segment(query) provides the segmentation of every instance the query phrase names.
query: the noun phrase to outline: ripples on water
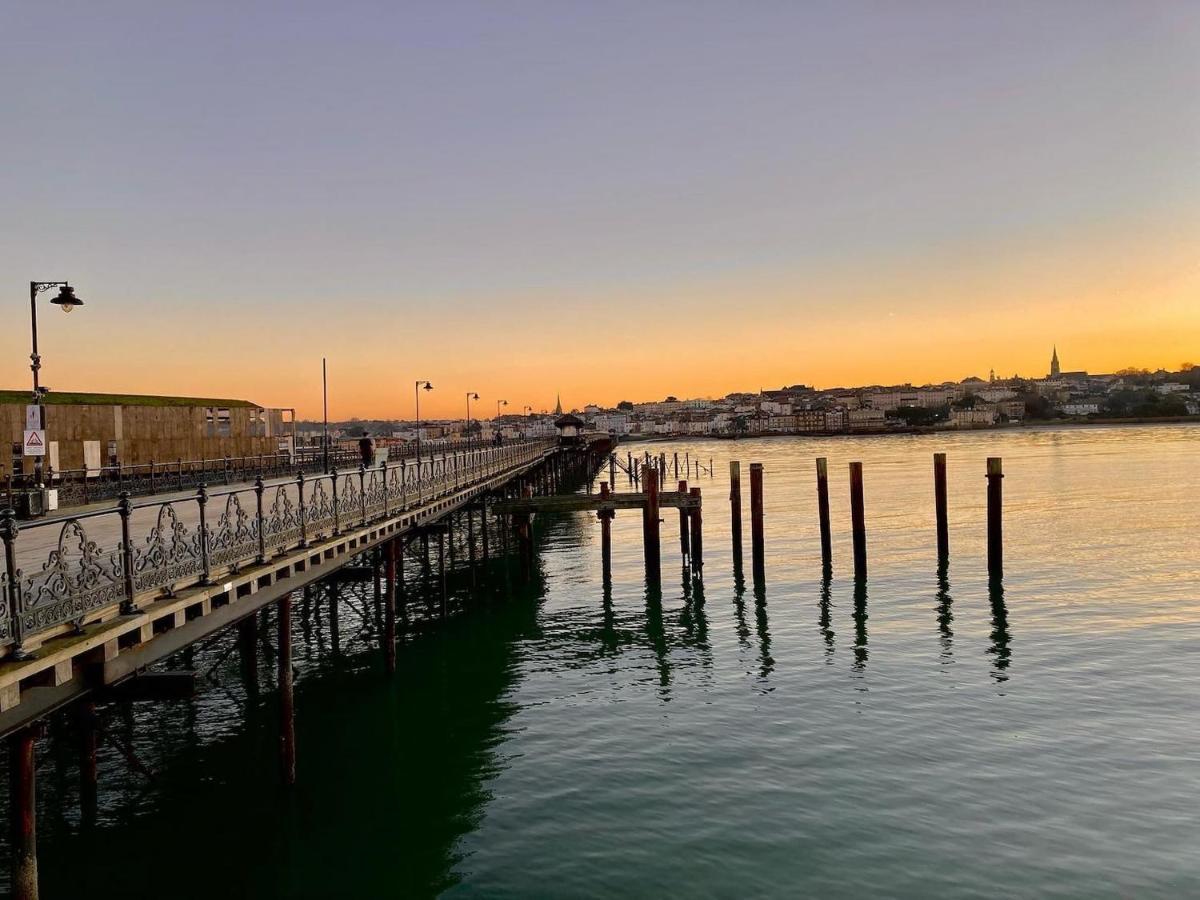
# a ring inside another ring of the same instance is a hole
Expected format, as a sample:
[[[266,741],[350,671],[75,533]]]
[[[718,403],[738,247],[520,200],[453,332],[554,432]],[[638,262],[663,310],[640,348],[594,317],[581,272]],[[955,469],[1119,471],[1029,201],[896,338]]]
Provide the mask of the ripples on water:
[[[680,574],[675,511],[664,513],[662,595],[644,588],[639,515],[621,511],[614,522],[612,592],[602,587],[595,516],[573,514],[541,523],[539,582],[525,595],[482,602],[442,623],[437,610],[417,600],[395,683],[384,681],[372,640],[369,596],[340,608],[340,655],[331,654],[328,614],[297,616],[299,787],[286,799],[275,788],[275,722],[270,666],[264,662],[259,696],[244,690],[222,644],[201,652],[196,666],[218,665],[204,695],[194,703],[134,708],[134,746],[160,773],[154,785],[129,774],[112,750],[103,755],[100,827],[80,835],[68,761],[43,748],[41,858],[46,896],[64,896],[88,883],[170,896],[394,896],[439,893],[495,897],[568,896],[1179,896],[1200,894],[1200,768],[1197,764],[1198,483],[1200,431],[1187,427],[1022,430],[939,436],[694,442],[648,446],[716,462],[717,478],[693,480],[704,489],[705,579],[701,588]],[[767,581],[764,595],[734,578],[729,541],[727,462],[766,464]],[[1005,460],[1006,576],[1002,592],[988,590],[984,543],[984,458]],[[847,460],[864,461],[871,579],[863,592],[851,582]],[[949,453],[951,564],[942,574],[935,566],[931,454]],[[821,581],[813,458],[829,456],[835,544],[833,580]],[[109,709],[110,728],[124,728],[119,709]]]

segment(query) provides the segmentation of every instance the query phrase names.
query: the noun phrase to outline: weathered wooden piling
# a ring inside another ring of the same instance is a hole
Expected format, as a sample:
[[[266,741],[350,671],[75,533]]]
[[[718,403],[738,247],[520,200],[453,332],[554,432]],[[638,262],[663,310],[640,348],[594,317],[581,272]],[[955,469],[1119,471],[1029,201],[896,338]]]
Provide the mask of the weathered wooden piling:
[[[730,516],[733,557],[735,570],[740,569],[742,561],[742,507],[740,461],[730,461],[729,467],[730,475],[730,500],[731,512]]]
[[[763,465],[759,463],[750,463],[750,471],[752,554],[752,569],[755,582],[761,584],[765,582],[765,546],[763,520],[764,516],[763,501]]]
[[[291,629],[292,593],[287,593],[278,602],[277,670],[280,699],[280,748],[281,778],[285,785],[293,785],[296,780],[296,756],[294,710],[294,692],[292,662],[292,640]]]
[[[241,672],[243,680],[249,690],[257,687],[258,649],[257,616],[252,614],[245,617],[237,625],[238,635],[237,639]]]
[[[680,544],[681,557],[682,561],[686,563],[690,553],[689,530],[689,518],[688,511],[682,507],[679,510]],[[688,484],[686,480],[679,480],[677,488],[680,494],[687,494],[688,490]]]
[[[862,462],[850,462],[849,467],[854,561],[855,575],[856,579],[865,579],[867,574],[867,560],[863,476]]]
[[[947,501],[946,454],[938,452],[933,454],[936,529],[937,549],[939,563],[947,561],[949,556]]]
[[[816,463],[819,527],[820,535],[823,571],[828,572],[832,566],[832,547],[827,458],[817,458]]]
[[[988,571],[990,578],[1001,578],[1003,573],[1002,484],[1003,477],[1002,466],[1002,458],[990,456],[987,460],[987,527]]]
[[[532,574],[533,560],[533,551],[532,532],[529,513],[514,515],[513,519],[517,535],[519,560],[522,579],[528,581]],[[532,487],[526,486],[522,492],[522,497],[529,498],[533,496]]]
[[[660,520],[658,474],[653,463],[647,463],[642,470],[643,491],[645,498],[643,509],[643,530],[644,556],[647,580],[652,586],[661,583],[660,543]]]
[[[10,820],[11,897],[15,900],[35,900],[38,896],[38,880],[36,846],[36,811],[34,742],[36,735],[35,727],[26,727],[8,737],[10,788],[9,794]]]
[[[688,493],[695,500],[695,504],[688,512],[690,528],[690,560],[693,571],[698,575],[702,572],[703,562],[702,516],[701,501],[701,489],[693,486]]]
[[[90,826],[95,823],[98,797],[97,748],[98,744],[97,735],[95,704],[92,700],[84,700],[78,704],[76,712],[76,721],[78,732],[79,765],[80,773],[80,798],[81,818],[83,826]]]
[[[601,526],[602,576],[603,584],[608,585],[611,581],[611,522],[615,515],[615,510],[599,510],[597,513]],[[602,498],[608,498],[611,494],[609,483],[602,481],[600,485],[600,494]]]
[[[383,605],[384,620],[383,637],[385,668],[388,674],[394,674],[396,670],[396,598],[397,558],[399,554],[399,539],[394,538],[386,543],[386,572]]]

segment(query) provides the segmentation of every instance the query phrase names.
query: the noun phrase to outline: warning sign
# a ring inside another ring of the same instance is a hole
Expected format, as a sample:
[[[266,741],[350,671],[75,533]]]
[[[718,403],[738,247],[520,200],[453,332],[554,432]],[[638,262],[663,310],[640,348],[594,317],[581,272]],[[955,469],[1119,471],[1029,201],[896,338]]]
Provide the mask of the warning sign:
[[[46,434],[45,430],[24,430],[24,456],[46,456]]]

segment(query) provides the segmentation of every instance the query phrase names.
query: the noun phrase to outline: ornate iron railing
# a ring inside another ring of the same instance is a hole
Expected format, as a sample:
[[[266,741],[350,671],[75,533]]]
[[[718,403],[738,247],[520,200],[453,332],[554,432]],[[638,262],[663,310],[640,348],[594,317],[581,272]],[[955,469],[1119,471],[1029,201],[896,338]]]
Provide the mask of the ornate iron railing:
[[[358,468],[268,482],[260,474],[252,485],[210,492],[202,483],[194,495],[183,499],[136,502],[124,492],[115,507],[19,525],[12,510],[0,511],[0,535],[5,556],[0,585],[0,654],[22,655],[30,645],[72,626],[77,629],[118,607],[123,614],[137,611],[139,601],[156,595],[171,596],[181,587],[209,582],[248,565],[257,564],[368,523],[380,521],[538,460],[555,444],[550,439],[482,449],[462,450],[371,468]]]

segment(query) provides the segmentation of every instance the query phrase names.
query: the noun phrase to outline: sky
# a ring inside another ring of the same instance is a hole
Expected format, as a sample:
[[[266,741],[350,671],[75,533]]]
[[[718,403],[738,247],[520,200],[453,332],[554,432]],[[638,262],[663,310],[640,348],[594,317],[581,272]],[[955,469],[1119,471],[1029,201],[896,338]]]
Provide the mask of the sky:
[[[42,381],[53,389],[236,397],[321,415],[321,357],[328,357],[330,417],[412,417],[414,380],[431,380],[422,415],[461,416],[468,390],[481,395],[475,416],[508,399],[508,411],[636,400],[713,396],[792,384],[929,383],[975,375],[1044,375],[1055,343],[1065,370],[1173,366],[1200,356],[1200,3],[1157,0],[718,2],[676,0],[503,2],[7,2],[0,4],[0,298],[0,388],[29,384],[28,281],[69,279],[86,305],[68,318],[40,299]]]

